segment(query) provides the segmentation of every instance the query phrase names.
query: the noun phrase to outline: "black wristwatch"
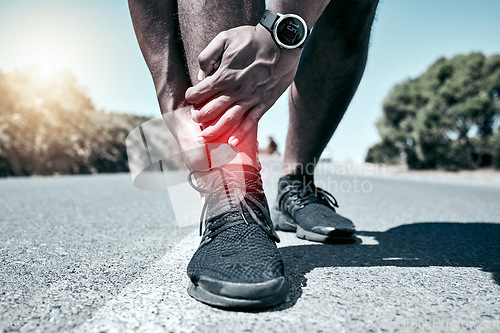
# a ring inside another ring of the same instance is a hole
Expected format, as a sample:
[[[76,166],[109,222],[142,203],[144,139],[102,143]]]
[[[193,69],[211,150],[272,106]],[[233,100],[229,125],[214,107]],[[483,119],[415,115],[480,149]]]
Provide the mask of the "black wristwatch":
[[[309,33],[306,22],[299,16],[295,14],[275,14],[267,9],[261,19],[260,24],[264,26],[271,34],[276,43],[282,48],[289,49],[293,49],[303,47]]]

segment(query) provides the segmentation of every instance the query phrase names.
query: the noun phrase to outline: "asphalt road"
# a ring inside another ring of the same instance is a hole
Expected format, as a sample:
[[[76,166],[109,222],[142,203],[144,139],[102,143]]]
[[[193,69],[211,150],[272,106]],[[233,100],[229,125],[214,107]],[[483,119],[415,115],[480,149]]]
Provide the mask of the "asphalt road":
[[[120,332],[124,331],[195,332],[274,332],[457,331],[472,329],[487,332],[500,332],[500,186],[479,186],[473,183],[444,183],[397,179],[379,176],[332,176],[327,170],[316,179],[332,189],[340,204],[340,212],[353,220],[359,231],[358,243],[348,245],[321,245],[299,240],[292,234],[280,233],[280,244],[291,286],[291,292],[287,301],[276,308],[260,312],[231,312],[209,307],[193,300],[185,293],[188,280],[184,270],[199,241],[195,225],[183,228],[176,227],[166,193],[134,189],[129,174],[110,175],[8,179],[0,180],[0,331]],[[265,175],[269,201],[273,201],[275,176]]]

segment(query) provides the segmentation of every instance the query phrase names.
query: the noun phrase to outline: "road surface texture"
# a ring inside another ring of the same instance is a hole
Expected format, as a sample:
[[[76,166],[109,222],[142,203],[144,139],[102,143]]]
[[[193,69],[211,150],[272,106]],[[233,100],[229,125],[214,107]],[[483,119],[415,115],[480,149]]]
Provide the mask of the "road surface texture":
[[[473,181],[460,183],[402,179],[381,175],[339,175],[326,167],[317,177],[319,183],[328,185],[339,201],[341,213],[351,218],[359,230],[357,243],[344,245],[322,245],[299,240],[292,234],[278,233],[282,239],[280,246],[292,290],[286,302],[275,308],[258,312],[232,312],[209,307],[190,298],[186,292],[188,281],[185,271],[188,262],[199,242],[196,225],[179,229],[173,220],[166,193],[135,189],[128,174],[110,175],[4,179],[0,181],[0,303],[0,331],[120,332],[129,331],[154,332],[376,332],[413,331],[453,332],[470,330],[500,332],[500,187],[495,184],[478,184]],[[276,175],[268,171],[264,174],[269,201],[274,202]]]

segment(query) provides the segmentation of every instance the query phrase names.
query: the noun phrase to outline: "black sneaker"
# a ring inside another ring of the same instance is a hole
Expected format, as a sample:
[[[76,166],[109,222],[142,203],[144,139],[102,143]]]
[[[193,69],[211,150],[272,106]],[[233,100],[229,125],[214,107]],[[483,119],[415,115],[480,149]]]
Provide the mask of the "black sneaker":
[[[293,174],[280,178],[278,185],[278,195],[275,206],[272,212],[272,219],[277,230],[296,232],[296,236],[300,238],[318,242],[347,243],[355,241],[355,228],[352,221],[338,214],[335,209],[338,205],[336,199],[328,192],[314,185],[312,181],[307,181],[301,176]]]
[[[202,302],[214,306],[228,308],[262,308],[277,305],[286,299],[288,292],[288,284],[285,278],[283,261],[275,243],[280,241],[273,227],[266,198],[263,191],[259,171],[250,166],[232,165],[225,166],[204,171],[191,171],[190,182],[195,189],[206,194],[201,220],[200,233],[204,222],[205,228],[200,245],[188,265],[187,272],[191,282],[188,288],[189,295]],[[191,174],[208,173],[206,184],[201,188],[192,184]]]

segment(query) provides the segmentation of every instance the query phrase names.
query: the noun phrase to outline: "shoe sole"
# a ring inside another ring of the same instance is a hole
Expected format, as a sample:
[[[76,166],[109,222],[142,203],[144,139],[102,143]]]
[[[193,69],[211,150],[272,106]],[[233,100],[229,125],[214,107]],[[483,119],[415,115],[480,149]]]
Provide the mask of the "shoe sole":
[[[189,295],[199,301],[212,306],[226,309],[241,310],[261,309],[275,306],[283,302],[287,297],[289,290],[287,280],[283,277],[260,283],[235,283],[220,281],[209,281],[213,290],[209,290],[203,287],[202,283],[191,281],[187,290]],[[214,293],[215,289],[220,293]]]
[[[332,236],[326,235],[304,230],[301,226],[297,224],[291,216],[287,214],[277,210],[276,208],[272,208],[272,219],[275,229],[287,232],[295,232],[298,238],[316,242],[329,243],[351,243],[356,242],[355,233],[349,234],[345,236]]]

